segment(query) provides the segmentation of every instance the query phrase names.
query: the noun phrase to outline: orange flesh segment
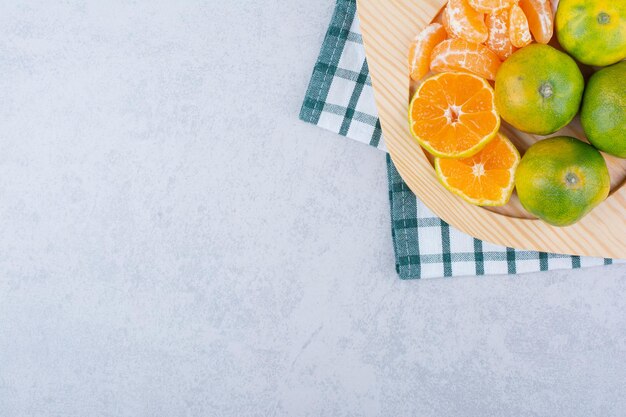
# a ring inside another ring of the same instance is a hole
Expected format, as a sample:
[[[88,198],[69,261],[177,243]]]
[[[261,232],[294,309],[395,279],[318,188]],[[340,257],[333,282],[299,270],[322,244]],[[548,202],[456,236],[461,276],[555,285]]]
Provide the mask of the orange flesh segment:
[[[411,103],[411,110],[412,132],[426,149],[440,156],[455,157],[459,154],[464,154],[492,137],[498,129],[500,121],[495,109],[493,89],[486,81],[474,75],[462,73],[443,73],[429,78],[422,83]]]
[[[432,51],[436,45],[446,39],[447,33],[444,27],[438,23],[431,23],[420,32],[411,44],[409,51],[409,65],[410,75],[413,80],[417,81],[424,77],[429,71],[430,58]]]
[[[472,157],[460,159],[438,159],[437,162],[440,178],[449,189],[474,204],[489,205],[504,205],[508,200],[513,189],[514,173],[520,159],[519,154],[512,143],[501,134],[497,134],[495,138],[491,141],[480,151]]]
[[[518,5],[514,5],[510,10],[509,27],[511,44],[519,48],[523,47],[533,42],[529,28],[528,21],[524,12]]]
[[[484,21],[484,14],[475,10],[469,5],[468,0],[450,0],[444,10],[444,16],[443,20],[447,31],[453,37],[459,37],[472,42],[481,43],[486,42],[488,35],[488,31]]]
[[[520,0],[519,6],[523,11],[528,21],[528,24],[530,31],[537,42],[546,44],[551,40],[553,33],[553,15],[550,0]]]
[[[504,9],[510,8],[518,0],[468,0],[471,7],[477,11],[484,13],[495,13],[500,11]]]
[[[458,38],[443,41],[435,47],[431,55],[431,59],[430,69],[434,72],[459,71],[467,71],[475,74],[487,79],[494,80],[496,74],[501,62],[496,53],[483,45],[471,42]]]
[[[509,25],[509,8],[496,13],[486,15],[485,21],[489,31],[489,36],[486,42],[486,46],[497,54],[502,61],[506,60],[517,48],[510,42]]]
[[[446,6],[443,11],[444,12],[440,13],[441,18],[441,22],[445,29],[449,37],[455,37],[450,27],[449,18],[448,20],[447,6]]]

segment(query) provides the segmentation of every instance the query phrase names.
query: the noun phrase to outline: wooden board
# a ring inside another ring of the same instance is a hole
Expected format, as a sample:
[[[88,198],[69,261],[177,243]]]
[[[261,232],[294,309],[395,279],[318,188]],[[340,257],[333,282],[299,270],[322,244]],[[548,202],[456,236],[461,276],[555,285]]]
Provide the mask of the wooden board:
[[[411,137],[407,120],[410,86],[408,74],[407,55],[409,44],[418,32],[435,18],[447,0],[357,0],[357,6],[376,102],[387,147],[400,174],[417,196],[435,213],[452,226],[479,239],[501,245],[524,249],[566,254],[620,258],[626,258],[626,160],[604,155],[611,174],[612,189],[609,198],[576,224],[568,227],[554,227],[534,218],[522,209],[515,195],[507,206],[492,211],[468,204],[448,191],[440,185],[427,155]],[[540,137],[522,134],[505,125],[503,128],[522,152]],[[563,132],[582,139],[582,131],[576,121]]]

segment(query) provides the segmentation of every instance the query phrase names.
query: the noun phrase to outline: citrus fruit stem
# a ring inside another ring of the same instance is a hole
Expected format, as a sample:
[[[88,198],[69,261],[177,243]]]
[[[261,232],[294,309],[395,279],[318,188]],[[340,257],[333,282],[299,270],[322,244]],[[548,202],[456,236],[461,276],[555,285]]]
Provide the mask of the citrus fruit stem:
[[[572,172],[568,172],[565,177],[566,182],[568,186],[575,186],[579,181],[579,179],[577,175]]]
[[[551,97],[553,94],[553,88],[551,84],[547,82],[544,82],[541,86],[539,90],[539,94],[540,93],[542,97],[546,99]]]
[[[598,14],[597,19],[598,23],[604,25],[610,23],[610,16],[609,14],[605,12],[602,12]]]

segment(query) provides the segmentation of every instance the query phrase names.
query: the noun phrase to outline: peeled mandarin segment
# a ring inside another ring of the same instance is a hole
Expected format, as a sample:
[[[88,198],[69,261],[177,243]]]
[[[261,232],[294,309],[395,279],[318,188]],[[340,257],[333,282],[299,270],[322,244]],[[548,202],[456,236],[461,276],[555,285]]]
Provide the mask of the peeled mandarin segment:
[[[431,59],[430,69],[434,72],[459,71],[465,71],[473,73],[487,79],[494,80],[501,62],[496,53],[483,45],[467,41],[460,38],[454,38],[442,42],[435,47],[431,55]]]
[[[512,143],[503,134],[498,134],[484,148],[474,155],[468,158],[456,159],[435,158],[435,166],[439,180],[448,190],[461,197],[472,204],[498,206],[506,204],[510,198],[514,185],[514,174],[520,160],[520,155]]]
[[[449,0],[447,7],[444,10],[444,16],[443,20],[449,34],[454,37],[459,37],[471,42],[482,43],[486,41],[488,37],[488,31],[484,21],[484,14],[476,11],[469,5],[468,0]]]
[[[511,43],[509,31],[509,9],[505,9],[497,13],[486,15],[485,21],[489,31],[489,36],[485,44],[490,49],[495,52],[502,61],[506,60],[517,48]]]
[[[530,31],[537,42],[546,44],[551,40],[553,33],[553,19],[554,21],[550,0],[520,0],[519,5],[527,18]]]
[[[509,30],[511,43],[516,47],[521,48],[531,43],[532,39],[529,28],[528,21],[524,12],[518,5],[515,5],[511,8],[509,22]]]
[[[505,9],[509,8],[517,2],[517,0],[468,0],[471,7],[477,11],[484,13],[495,13]]]
[[[441,22],[449,37],[455,37],[450,26],[449,20],[448,17],[447,4],[446,6],[441,14]]]
[[[447,33],[444,27],[438,23],[432,23],[422,30],[411,44],[409,52],[409,69],[411,78],[415,81],[417,81],[424,77],[429,71],[429,66],[431,53],[434,47],[447,38]]]
[[[410,104],[409,119],[411,132],[417,141],[427,150],[436,156],[450,158],[463,158],[475,153],[492,139],[497,132],[500,125],[500,120],[495,108],[495,101],[493,89],[486,80],[472,74],[447,72],[426,79],[417,90]]]

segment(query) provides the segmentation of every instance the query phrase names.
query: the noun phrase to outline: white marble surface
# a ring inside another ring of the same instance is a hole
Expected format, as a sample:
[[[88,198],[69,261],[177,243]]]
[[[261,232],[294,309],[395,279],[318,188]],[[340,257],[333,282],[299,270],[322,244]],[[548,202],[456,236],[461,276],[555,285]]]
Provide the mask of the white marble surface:
[[[0,411],[1,417],[169,416],[626,416],[626,266],[521,276],[402,282],[394,274],[383,154],[298,121],[297,114],[334,3],[330,0],[250,1],[47,1],[3,2],[0,6]]]

